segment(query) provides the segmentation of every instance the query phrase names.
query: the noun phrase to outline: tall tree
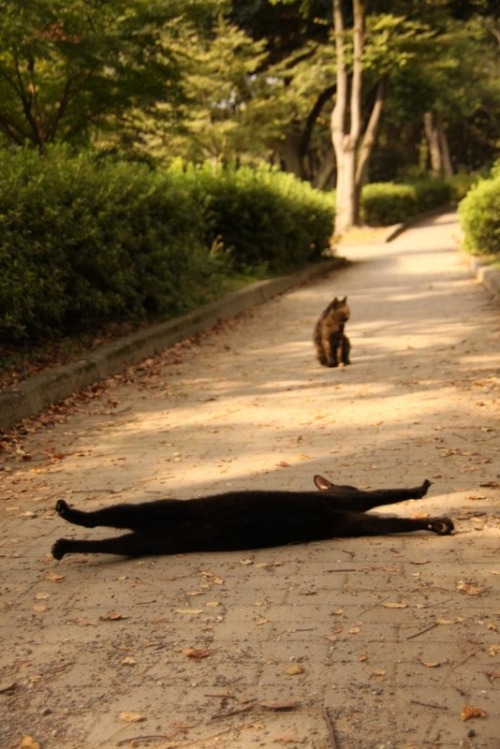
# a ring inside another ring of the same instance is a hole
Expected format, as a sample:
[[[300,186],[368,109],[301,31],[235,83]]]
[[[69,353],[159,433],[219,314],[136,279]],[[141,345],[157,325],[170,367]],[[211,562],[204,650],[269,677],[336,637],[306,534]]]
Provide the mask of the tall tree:
[[[178,68],[167,42],[165,31],[171,21],[184,13],[181,2],[156,0],[110,0],[103,2],[88,0],[39,0],[35,3],[20,3],[16,0],[0,0],[0,130],[9,142],[16,144],[31,143],[43,150],[45,145],[56,140],[81,141],[89,139],[95,128],[117,127],[123,114],[131,107],[140,107],[145,111],[152,108],[158,99],[178,100],[182,92]],[[201,0],[188,7],[204,5]]]

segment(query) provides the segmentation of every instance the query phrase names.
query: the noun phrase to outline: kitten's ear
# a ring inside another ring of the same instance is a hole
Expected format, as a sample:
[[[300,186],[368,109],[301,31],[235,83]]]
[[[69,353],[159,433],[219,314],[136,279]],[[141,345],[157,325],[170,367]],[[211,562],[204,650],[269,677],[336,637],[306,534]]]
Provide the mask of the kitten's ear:
[[[315,475],[314,478],[314,482],[317,488],[321,491],[326,491],[332,488],[333,484],[325,478],[319,475]]]
[[[339,303],[339,301],[336,296],[335,296],[332,302],[333,305],[335,305]]]
[[[347,294],[340,302],[341,304],[345,304],[347,301]]]

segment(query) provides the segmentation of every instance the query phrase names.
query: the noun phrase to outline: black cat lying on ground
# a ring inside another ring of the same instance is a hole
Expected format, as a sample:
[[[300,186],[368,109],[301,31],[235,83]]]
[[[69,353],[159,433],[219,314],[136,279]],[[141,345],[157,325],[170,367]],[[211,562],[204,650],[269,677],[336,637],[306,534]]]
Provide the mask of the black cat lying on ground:
[[[427,530],[445,536],[454,530],[453,522],[445,516],[420,519],[393,517],[365,513],[371,508],[406,500],[423,498],[431,483],[426,479],[421,486],[415,488],[362,491],[354,487],[334,485],[320,476],[315,476],[314,481],[320,492],[257,491],[238,491],[189,500],[170,499],[136,504],[123,504],[88,512],[72,509],[63,499],[56,503],[56,513],[69,522],[86,527],[106,526],[131,529],[132,533],[117,537],[97,540],[58,539],[51,550],[57,560],[69,553],[104,553],[131,556],[173,554],[190,552],[243,550],[284,545],[338,537],[364,536]]]

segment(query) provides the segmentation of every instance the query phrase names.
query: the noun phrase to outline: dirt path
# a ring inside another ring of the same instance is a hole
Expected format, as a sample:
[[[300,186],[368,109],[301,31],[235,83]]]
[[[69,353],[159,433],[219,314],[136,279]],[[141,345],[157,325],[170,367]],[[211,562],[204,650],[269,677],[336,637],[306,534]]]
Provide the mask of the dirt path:
[[[499,307],[471,277],[456,252],[457,222],[451,213],[407,231],[391,244],[344,248],[351,265],[259,307],[193,345],[181,346],[112,380],[91,399],[75,400],[51,418],[51,427],[35,421],[18,452],[3,462],[0,549],[3,570],[0,675],[0,747],[63,749],[127,747],[170,748],[300,747],[306,749],[421,749],[425,747],[500,749],[500,474],[498,428]],[[457,522],[454,537],[418,535],[333,541],[249,553],[204,554],[125,561],[118,558],[70,557],[57,564],[48,553],[55,538],[69,533],[52,511],[57,497],[89,509],[114,501],[136,501],[167,496],[185,498],[232,488],[310,489],[315,472],[342,482],[371,487],[413,485],[428,477],[434,483],[425,501],[398,505],[398,514],[447,513]],[[353,366],[333,370],[317,366],[310,341],[314,321],[333,295],[349,295]],[[485,715],[463,721],[462,709],[474,707]]]

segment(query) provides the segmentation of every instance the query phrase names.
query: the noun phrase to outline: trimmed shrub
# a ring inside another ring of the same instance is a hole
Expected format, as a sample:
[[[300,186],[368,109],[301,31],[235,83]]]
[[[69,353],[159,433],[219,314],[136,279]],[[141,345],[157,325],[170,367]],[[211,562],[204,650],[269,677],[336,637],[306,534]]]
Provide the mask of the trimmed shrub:
[[[374,226],[386,226],[403,222],[427,211],[444,206],[452,200],[453,191],[450,184],[443,180],[435,179],[420,179],[410,184],[380,183],[368,184],[363,188],[361,198],[361,217],[364,223]]]
[[[292,175],[262,166],[257,168],[228,166],[223,167],[206,164],[202,166],[189,166],[183,171],[192,184],[192,192],[203,207],[207,227],[206,242],[210,247],[219,242],[229,251],[238,270],[265,268],[272,272],[282,272],[298,267],[320,256],[329,245],[334,223],[334,199],[332,194],[321,193]],[[171,169],[182,168],[177,165]]]
[[[362,222],[372,226],[388,226],[405,221],[410,216],[416,214],[417,210],[416,190],[410,185],[399,185],[392,183],[373,183],[365,186],[362,191],[360,208]]]
[[[166,171],[138,163],[121,161],[92,152],[73,155],[67,148],[53,147],[45,157],[33,150],[0,151],[0,342],[17,345],[100,331],[111,323],[139,323],[143,321],[168,319],[215,298],[221,292],[221,282],[236,271],[282,271],[301,266],[327,248],[333,227],[333,199],[290,176],[272,170],[173,166]]]
[[[465,244],[468,250],[476,254],[500,254],[500,170],[496,169],[491,179],[481,181],[473,187],[459,205],[459,214],[465,237]]]

